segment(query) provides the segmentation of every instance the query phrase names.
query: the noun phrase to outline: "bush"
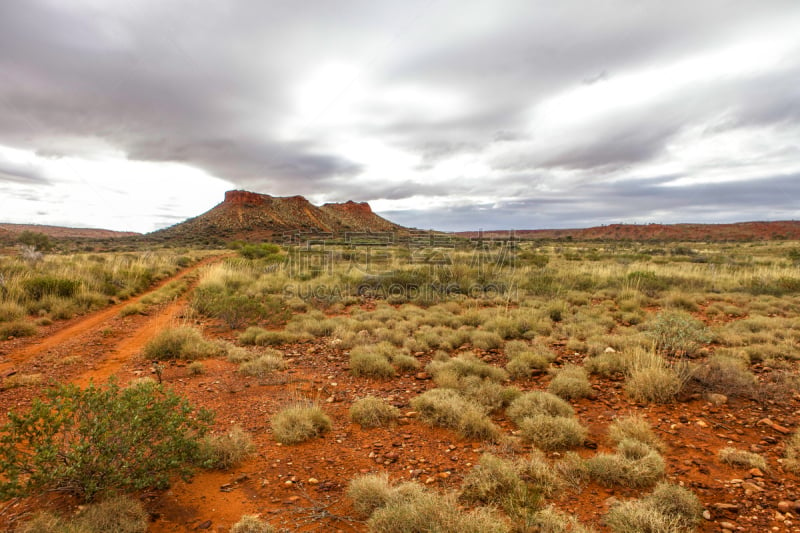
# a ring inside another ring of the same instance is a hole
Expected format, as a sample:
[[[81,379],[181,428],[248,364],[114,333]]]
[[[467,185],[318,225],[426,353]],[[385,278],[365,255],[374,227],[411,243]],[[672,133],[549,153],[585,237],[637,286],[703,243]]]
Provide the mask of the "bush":
[[[142,315],[146,314],[146,307],[141,303],[133,303],[127,305],[120,310],[119,315],[121,317],[125,317],[133,315]]]
[[[542,391],[532,391],[523,394],[513,401],[506,411],[507,416],[519,426],[523,419],[537,415],[544,415],[564,417],[570,417],[574,416],[574,410],[570,404],[558,397],[550,393]]]
[[[707,364],[700,368],[693,376],[695,380],[708,391],[723,393],[728,396],[751,397],[757,392],[757,379],[749,370],[745,361],[739,358],[715,355],[710,358]]]
[[[607,378],[612,377],[616,375],[623,374],[628,370],[629,362],[624,353],[617,352],[606,352],[595,356],[584,359],[584,368],[592,374],[597,374]]]
[[[272,323],[278,323],[288,318],[288,313],[279,299],[269,298],[263,300],[244,294],[227,292],[225,288],[213,285],[196,288],[192,302],[192,307],[204,316],[220,319],[231,329],[238,329],[245,325],[267,320]]]
[[[628,395],[636,401],[647,403],[671,403],[682,389],[683,385],[675,371],[669,368],[652,366],[648,368],[641,368],[632,371],[625,384],[625,389]]]
[[[593,391],[586,372],[583,368],[573,365],[564,365],[555,375],[548,387],[548,391],[553,394],[566,400],[584,398],[592,395]]]
[[[319,406],[306,404],[297,404],[284,409],[271,418],[271,427],[275,440],[283,444],[297,444],[318,436],[330,430],[332,423],[330,419]]]
[[[79,281],[51,276],[39,276],[27,279],[22,282],[22,287],[28,297],[34,300],[40,300],[46,296],[54,296],[62,298],[71,298],[77,293],[81,285]]]
[[[649,335],[653,338],[657,350],[665,352],[667,355],[684,356],[692,355],[701,344],[711,340],[711,336],[706,326],[687,312],[677,311],[665,311],[658,314],[648,328]]]
[[[651,486],[658,482],[664,475],[665,469],[664,461],[657,451],[642,443],[629,440],[624,440],[619,443],[617,454],[599,454],[587,460],[586,464],[590,476],[602,485],[610,487],[616,485],[634,488],[641,488]]]
[[[543,371],[547,369],[552,361],[553,357],[543,351],[525,351],[509,356],[512,359],[506,364],[506,369],[513,379],[523,379],[531,376],[536,371]]]
[[[482,350],[490,350],[500,348],[503,344],[503,340],[501,336],[494,332],[479,330],[474,330],[471,335],[471,342],[473,346]]]
[[[200,439],[207,430],[212,417],[210,412],[193,408],[187,401],[153,383],[147,383],[122,389],[113,381],[101,389],[92,385],[83,390],[73,385],[63,385],[47,391],[44,399],[34,399],[31,408],[25,413],[9,413],[9,420],[0,430],[0,471],[4,477],[0,481],[0,497],[5,498],[47,490],[64,491],[90,501],[99,493],[114,490],[138,490],[151,487],[162,488],[168,485],[170,476],[176,472],[189,473],[189,464],[197,457]]]
[[[0,302],[0,322],[11,322],[23,318],[25,315],[25,309],[20,305],[14,302]],[[0,289],[2,289],[2,285],[0,285]]]
[[[199,330],[188,327],[178,327],[164,329],[154,338],[145,345],[144,350],[145,359],[158,361],[178,359],[190,360],[207,358],[222,355],[224,350],[221,346],[213,342],[205,340]]]
[[[6,340],[13,337],[15,338],[31,336],[35,335],[38,331],[36,326],[32,323],[20,320],[0,325],[0,340]]]
[[[701,519],[702,507],[696,496],[687,489],[668,483],[660,483],[653,492],[639,501],[633,500],[620,503],[614,506],[605,518],[605,522],[614,533],[683,533],[694,531]]]
[[[274,533],[275,529],[268,523],[262,520],[257,515],[243,515],[237,523],[232,526],[230,533]]]
[[[525,440],[532,443],[539,448],[546,451],[554,451],[567,449],[582,445],[588,433],[587,429],[574,418],[540,414],[525,418],[518,424],[522,436]]]
[[[349,411],[350,420],[366,428],[372,428],[385,426],[394,422],[399,416],[400,411],[395,407],[387,403],[385,400],[371,396],[357,400],[353,403]]]
[[[768,470],[768,466],[764,457],[758,454],[744,450],[740,450],[730,447],[726,447],[718,450],[718,456],[722,462],[734,466],[746,468],[757,468],[763,471]]]
[[[490,379],[494,381],[503,381],[509,378],[506,371],[491,365],[482,361],[473,355],[465,354],[442,361],[433,361],[428,365],[427,370],[433,375],[435,380],[441,374],[452,374],[460,378],[462,377],[473,376]]]
[[[609,437],[616,445],[627,439],[643,443],[656,450],[663,452],[666,446],[662,440],[656,436],[648,422],[642,417],[638,415],[632,415],[627,417],[616,419],[609,427]]]
[[[230,431],[222,435],[206,436],[202,442],[200,454],[200,462],[204,468],[228,469],[238,464],[252,454],[255,449],[251,435],[239,426],[234,426]]]

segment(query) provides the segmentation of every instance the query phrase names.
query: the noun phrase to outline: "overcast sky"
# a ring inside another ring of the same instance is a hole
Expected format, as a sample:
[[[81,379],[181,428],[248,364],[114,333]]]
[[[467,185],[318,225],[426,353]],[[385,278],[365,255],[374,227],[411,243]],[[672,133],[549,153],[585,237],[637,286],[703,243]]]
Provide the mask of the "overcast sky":
[[[281,196],[301,194],[318,204],[329,201],[368,201],[376,211],[401,224],[443,230],[580,227],[609,223],[725,222],[800,218],[800,4],[797,0],[518,0],[278,0],[219,2],[156,0],[1,0],[0,5],[0,221],[151,231],[199,214],[221,201],[225,190],[238,188]]]

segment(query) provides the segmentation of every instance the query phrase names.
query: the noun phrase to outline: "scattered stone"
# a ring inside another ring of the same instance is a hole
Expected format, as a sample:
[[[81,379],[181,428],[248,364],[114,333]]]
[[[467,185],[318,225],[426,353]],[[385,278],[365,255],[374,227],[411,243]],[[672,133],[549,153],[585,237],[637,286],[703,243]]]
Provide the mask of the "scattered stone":
[[[308,483],[314,485],[319,484],[319,480],[313,477],[308,479]]]
[[[704,510],[702,514],[702,517],[706,520],[710,521],[712,517],[710,511],[706,510]]]
[[[778,510],[783,513],[789,512],[790,511],[794,509],[794,505],[792,502],[786,501],[780,501],[777,505]]]
[[[726,530],[733,531],[737,528],[736,524],[731,522],[725,521],[719,523],[720,527]]]
[[[416,374],[415,375],[415,379],[420,380],[428,380],[430,379],[430,375],[428,373],[424,372],[420,372]]]
[[[197,526],[196,530],[205,530],[210,528],[212,524],[212,520],[206,520]]]
[[[757,468],[753,468],[748,471],[748,474],[752,477],[763,477],[764,473],[759,469]]]
[[[231,492],[234,488],[233,484],[229,483],[228,483],[221,485],[220,490],[222,492]]]

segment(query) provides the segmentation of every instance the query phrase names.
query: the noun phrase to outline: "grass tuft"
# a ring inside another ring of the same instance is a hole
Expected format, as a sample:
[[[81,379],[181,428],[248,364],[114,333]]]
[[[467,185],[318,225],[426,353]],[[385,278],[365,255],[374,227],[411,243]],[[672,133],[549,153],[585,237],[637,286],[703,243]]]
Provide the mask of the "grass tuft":
[[[332,423],[330,419],[319,406],[311,404],[301,403],[283,409],[271,418],[271,427],[274,439],[278,442],[284,444],[297,444],[318,436],[330,430]]]
[[[382,399],[370,396],[357,400],[353,403],[349,411],[351,421],[360,425],[365,428],[371,428],[387,426],[396,421],[399,416],[399,410]]]

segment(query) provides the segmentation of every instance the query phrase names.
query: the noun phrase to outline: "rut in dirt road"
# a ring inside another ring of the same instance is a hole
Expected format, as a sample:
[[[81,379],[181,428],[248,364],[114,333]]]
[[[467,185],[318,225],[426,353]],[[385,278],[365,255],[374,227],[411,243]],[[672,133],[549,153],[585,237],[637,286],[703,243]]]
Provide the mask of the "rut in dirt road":
[[[170,282],[184,279],[204,267],[219,261],[226,256],[214,256],[205,259],[167,279],[138,296],[91,314],[42,339],[36,340],[32,343],[6,355],[0,365],[0,375],[8,375],[24,365],[53,351],[60,351],[62,356],[77,355],[83,352],[94,340],[102,336],[109,323],[117,317],[123,307],[139,301]],[[95,361],[92,369],[78,377],[75,382],[82,385],[87,384],[89,379],[104,380],[110,376],[164,327],[168,326],[180,313],[187,301],[187,295],[193,287],[191,287],[184,294],[149,318],[145,324],[136,328],[134,332],[125,332],[125,336],[113,345],[107,355]]]

